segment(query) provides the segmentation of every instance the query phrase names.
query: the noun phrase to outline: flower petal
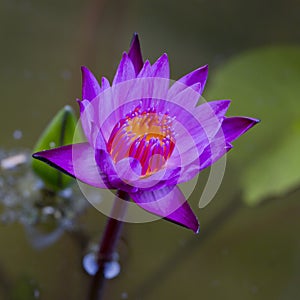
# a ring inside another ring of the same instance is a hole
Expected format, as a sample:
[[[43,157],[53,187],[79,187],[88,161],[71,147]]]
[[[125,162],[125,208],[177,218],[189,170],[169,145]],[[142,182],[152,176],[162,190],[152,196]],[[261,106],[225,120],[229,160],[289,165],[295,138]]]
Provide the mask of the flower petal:
[[[118,176],[123,182],[125,182],[130,185],[135,186],[135,182],[138,182],[140,178],[142,172],[142,168],[140,162],[136,159],[131,157],[127,157],[122,159],[115,164],[115,168]]]
[[[105,150],[101,149],[96,149],[95,154],[95,159],[102,177],[106,180],[113,189],[117,189],[122,190],[128,192],[137,192],[138,188],[131,183],[125,179],[120,178],[120,176],[127,176],[130,174],[123,169],[120,165],[117,170],[111,157]],[[133,171],[132,173],[138,172],[138,164],[132,164]],[[125,164],[123,161],[121,164]],[[133,179],[131,177],[129,181]],[[118,175],[118,170],[120,173]],[[121,170],[124,172],[119,171]]]
[[[193,113],[193,114],[199,123],[204,129],[207,136],[210,139],[214,138],[222,123],[223,118],[230,105],[231,101],[229,100],[216,100],[218,101],[214,101],[206,102],[196,107]]]
[[[165,53],[159,58],[158,58],[156,62],[152,65],[151,72],[151,76],[154,77],[165,78],[169,79],[170,77],[170,73],[168,57],[166,53]]]
[[[157,60],[152,66],[148,60],[146,60],[141,69],[139,73],[138,78],[149,77],[165,78],[168,79],[170,78],[170,73],[168,57],[166,53],[157,59]]]
[[[137,77],[138,78],[151,77],[151,65],[149,61],[150,60],[146,60],[143,65]]]
[[[187,109],[194,109],[196,106],[199,100],[200,96],[201,95],[194,90],[199,89],[200,83],[196,83],[192,86],[188,87],[182,83],[178,82],[175,82],[172,87],[168,90],[167,100],[171,101],[177,104],[182,106]],[[175,85],[179,88],[173,88],[174,84]],[[182,89],[178,87],[182,85]]]
[[[200,172],[204,169],[212,165],[228,152],[228,151],[232,149],[234,147],[229,143],[228,143],[217,145],[214,143],[209,145],[208,145],[201,154],[199,158],[195,159],[193,162],[188,165],[183,167],[181,171],[180,175],[178,179],[178,184],[181,183],[186,182],[192,179]]]
[[[230,102],[229,100],[218,100],[220,101],[207,102],[197,107],[193,111],[187,110],[180,106],[180,110],[174,105],[169,105],[172,113],[175,111],[176,118],[173,122],[173,129],[176,134],[175,138],[176,140],[175,148],[172,155],[169,159],[169,163],[174,166],[176,165],[183,167],[187,166],[197,160],[206,147],[215,140],[215,136],[221,127],[224,115],[229,106]],[[220,136],[224,139],[217,142],[224,148],[225,140],[224,135]]]
[[[187,202],[184,196],[178,187],[174,186],[168,187],[158,190],[152,191],[140,191],[136,193],[129,193],[134,202],[147,211],[154,214],[162,217],[170,221],[190,229],[197,233],[199,232],[199,224],[197,218],[194,214]]]
[[[128,56],[131,60],[133,64],[135,71],[136,75],[139,73],[143,66],[143,60],[138,35],[137,33],[134,33],[133,38],[131,42],[130,48],[128,52]]]
[[[102,77],[101,84],[101,92],[109,88],[110,86],[110,84],[107,78],[106,77]]]
[[[199,172],[215,163],[218,160],[225,154],[234,147],[233,146],[233,145],[227,142],[223,141],[221,141],[219,145],[216,141],[207,146],[201,154],[199,158],[200,167],[197,172]]]
[[[85,99],[90,101],[96,97],[100,92],[101,90],[99,84],[97,80],[90,70],[87,67],[83,66],[81,67],[82,75],[82,100],[86,100]]]
[[[82,128],[85,135],[90,144],[92,144],[91,134],[92,128],[92,122],[94,115],[90,101],[86,99],[81,101],[78,98],[77,102],[79,106],[80,110],[80,115],[81,115],[80,119]]]
[[[198,106],[195,113],[197,115],[197,119],[208,119],[214,117],[218,117],[219,119],[224,116],[228,109],[230,105],[231,101],[229,100],[216,100],[214,101],[206,102]]]
[[[180,79],[179,78],[179,82],[181,82],[189,86],[192,86],[196,83],[200,83],[200,86],[198,90],[195,91],[199,92],[201,95],[203,91],[207,80],[208,74],[208,64],[197,69],[186,75]]]
[[[134,182],[134,186],[141,190],[146,190],[148,191],[157,190],[167,186],[174,186],[177,184],[180,173],[180,167],[176,167],[172,168],[164,168],[146,177],[141,177],[137,180]],[[137,173],[137,171],[134,172]]]
[[[136,77],[136,73],[134,67],[134,66],[131,60],[128,56],[127,53],[124,52],[121,60],[117,70],[113,81],[113,85],[115,85],[121,82],[133,79]]]
[[[203,151],[199,157],[192,162],[188,164],[183,166],[178,182],[179,183],[185,182],[191,179],[199,172],[215,163],[218,160],[230,150],[233,148],[232,142],[249,129],[260,121],[259,120],[250,118],[242,117],[230,117],[223,120],[221,127],[215,135],[212,140]]]
[[[109,183],[100,176],[97,164],[94,158],[94,149],[87,143],[82,143],[78,144],[75,144],[64,146],[57,148],[34,153],[33,156],[35,158],[45,162],[48,164],[69,175],[76,178],[85,183],[99,188],[110,188]]]
[[[260,120],[252,118],[244,117],[228,117],[230,118],[225,118],[223,122],[222,123],[222,129],[227,142],[231,142],[235,140],[259,122],[260,122]]]
[[[190,87],[194,89],[195,91],[201,95],[204,89],[207,80],[208,72],[208,64],[197,69],[186,75],[181,78],[171,86],[170,91],[170,96],[174,96],[186,88]]]

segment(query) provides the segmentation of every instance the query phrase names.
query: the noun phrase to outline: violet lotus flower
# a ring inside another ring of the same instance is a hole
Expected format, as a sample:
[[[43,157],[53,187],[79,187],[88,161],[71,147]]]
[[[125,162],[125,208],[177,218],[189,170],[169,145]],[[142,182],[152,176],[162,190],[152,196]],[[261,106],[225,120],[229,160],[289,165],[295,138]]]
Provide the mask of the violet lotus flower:
[[[95,77],[86,67],[82,67],[82,100],[78,100],[80,108],[81,124],[88,142],[69,145],[36,153],[32,156],[45,162],[91,186],[107,189],[116,189],[126,192],[135,203],[146,211],[188,228],[195,232],[199,232],[199,224],[197,219],[177,184],[189,181],[202,170],[210,166],[229,151],[232,147],[232,142],[257,123],[256,119],[245,117],[226,117],[225,115],[230,103],[229,99],[198,104],[206,83],[208,72],[208,66],[201,67],[184,76],[171,85],[170,80],[168,56],[164,53],[153,65],[147,60],[143,62],[138,36],[134,35],[129,52],[123,54],[112,83],[102,76],[101,86]]]

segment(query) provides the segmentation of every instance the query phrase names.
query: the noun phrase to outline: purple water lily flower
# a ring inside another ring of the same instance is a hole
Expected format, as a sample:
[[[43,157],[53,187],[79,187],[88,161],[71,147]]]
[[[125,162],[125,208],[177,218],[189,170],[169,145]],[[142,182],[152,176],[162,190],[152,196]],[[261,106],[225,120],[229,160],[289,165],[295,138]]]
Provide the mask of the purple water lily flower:
[[[211,165],[232,148],[232,142],[258,122],[258,120],[246,117],[224,117],[231,101],[221,100],[198,104],[207,79],[208,67],[203,66],[186,75],[170,85],[170,78],[168,57],[164,53],[153,65],[147,60],[143,62],[138,36],[134,35],[129,52],[123,55],[111,85],[104,76],[100,85],[94,76],[86,67],[82,67],[82,100],[78,101],[80,108],[81,124],[88,142],[69,145],[58,148],[35,153],[33,157],[45,162],[74,177],[85,183],[99,188],[116,189],[126,192],[137,205],[149,212],[198,232],[200,227],[198,221],[177,184],[188,181],[205,168]]]

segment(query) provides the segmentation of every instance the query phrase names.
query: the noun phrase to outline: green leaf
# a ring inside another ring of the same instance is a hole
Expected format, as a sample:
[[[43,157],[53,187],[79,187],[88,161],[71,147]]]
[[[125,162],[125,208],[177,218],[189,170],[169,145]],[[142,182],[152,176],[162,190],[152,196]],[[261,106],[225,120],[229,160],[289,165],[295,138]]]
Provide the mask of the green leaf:
[[[300,127],[300,103],[299,99],[300,91],[300,47],[294,46],[283,46],[279,47],[269,47],[256,50],[243,54],[231,60],[216,73],[208,94],[208,99],[232,99],[229,115],[245,115],[260,118],[262,122],[234,143],[235,147],[229,156],[237,171],[236,184],[241,186],[244,192],[244,200],[249,204],[256,204],[268,197],[279,196],[300,185],[299,159]]]
[[[63,145],[72,144],[75,130],[77,122],[77,119],[73,110],[70,106],[66,106],[60,110],[48,125],[42,134],[34,148],[34,152],[36,152],[53,148],[62,146]],[[51,167],[44,163],[33,158],[32,163],[32,167],[35,173],[43,180],[47,187],[55,191],[57,191],[66,188],[73,180],[71,177],[66,175],[52,167]]]
[[[242,181],[243,183],[245,195],[245,200],[248,204],[252,205],[257,203],[261,200],[274,195],[278,196],[283,195],[292,188],[300,184],[300,173],[299,169],[300,163],[300,155],[294,152],[300,149],[300,128],[289,131],[282,141],[280,146],[275,148],[271,153],[267,151],[261,154],[252,165],[248,166],[247,170]],[[290,162],[286,162],[289,158],[293,158]]]

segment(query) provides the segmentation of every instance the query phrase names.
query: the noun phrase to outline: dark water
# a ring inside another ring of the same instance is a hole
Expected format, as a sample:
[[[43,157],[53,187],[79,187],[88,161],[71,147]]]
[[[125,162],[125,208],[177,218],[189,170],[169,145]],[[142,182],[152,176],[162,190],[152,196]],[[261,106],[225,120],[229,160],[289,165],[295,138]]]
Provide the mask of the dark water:
[[[207,62],[211,68],[211,80],[208,84],[208,90],[213,84],[214,75],[227,62],[244,51],[270,45],[290,45],[300,43],[298,1],[210,1],[190,0],[182,2],[168,1],[47,1],[3,0],[0,5],[1,35],[0,59],[1,101],[0,120],[1,158],[30,151],[42,130],[57,111],[67,103],[77,109],[75,99],[80,96],[80,65],[87,65],[100,77],[103,73],[111,79],[122,52],[127,49],[133,32],[139,32],[144,55],[153,61],[165,51],[169,54],[172,78],[176,78]],[[240,188],[235,183],[240,171],[230,158],[223,183],[215,198],[209,206],[199,210],[197,200],[207,174],[200,177],[199,186],[189,199],[201,223],[201,233],[196,236],[181,227],[162,221],[140,224],[126,224],[119,245],[121,272],[118,277],[106,283],[104,299],[296,299],[300,293],[299,191],[296,187],[286,195],[267,200],[254,207],[243,205]],[[76,188],[70,199],[61,201],[58,211],[50,208],[57,205],[57,200],[36,190],[36,179],[25,165],[13,170],[1,170],[0,177],[2,223],[0,227],[0,299],[87,299],[92,278],[82,269],[82,258],[98,243],[107,218],[90,205]],[[46,197],[50,204],[36,210],[35,203],[41,197]]]

